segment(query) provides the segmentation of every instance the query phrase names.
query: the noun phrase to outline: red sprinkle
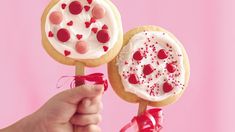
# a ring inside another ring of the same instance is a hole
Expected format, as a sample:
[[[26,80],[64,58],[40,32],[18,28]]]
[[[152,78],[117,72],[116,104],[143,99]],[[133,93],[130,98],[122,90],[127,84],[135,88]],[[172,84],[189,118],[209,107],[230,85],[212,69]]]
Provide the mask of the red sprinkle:
[[[68,26],[72,26],[73,25],[73,21],[71,21],[67,23]]]
[[[90,10],[90,6],[84,6],[85,11],[88,12]]]
[[[110,38],[109,34],[107,30],[100,30],[97,34],[97,40],[101,43],[107,43],[110,39]]]
[[[83,8],[82,4],[78,1],[74,1],[70,3],[69,8],[71,14],[76,15],[80,14],[82,12]]]
[[[87,28],[89,28],[91,24],[90,22],[85,22],[86,29]]]
[[[153,68],[150,64],[146,65],[145,64],[143,71],[144,74],[147,75],[151,74],[152,73],[154,69]]]
[[[176,71],[176,65],[175,65],[171,63],[169,65],[168,63],[166,67],[168,71],[168,72],[173,73]]]
[[[108,30],[108,27],[105,23],[102,28],[104,30]]]
[[[135,74],[131,74],[128,80],[130,82],[128,83],[134,84],[138,84],[139,82],[138,76]]]
[[[79,34],[78,34],[75,36],[79,39],[78,40],[82,39],[83,35]]]
[[[61,5],[62,10],[63,9],[65,9],[67,5],[64,3]]]
[[[88,3],[91,4],[93,0],[87,0]]]
[[[53,37],[54,35],[51,30],[50,32],[49,30],[48,37]]]
[[[64,53],[65,56],[68,56],[72,53],[69,51],[65,50]]]
[[[173,90],[173,86],[167,82],[166,81],[163,85],[163,91],[166,93],[168,93]]]
[[[161,59],[166,59],[168,56],[165,50],[163,49],[161,49],[158,53],[158,58]]]
[[[70,38],[70,34],[68,30],[63,28],[61,29],[57,32],[57,37],[59,41],[64,42],[68,41]]]
[[[96,21],[96,19],[92,17],[91,16],[90,23],[95,23]]]
[[[98,29],[99,28],[93,28],[91,29],[93,33],[97,33]]]
[[[104,51],[107,52],[109,48],[110,47],[104,46],[103,47]]]
[[[140,51],[136,51],[133,56],[133,58],[137,61],[139,61],[143,59],[143,57]]]

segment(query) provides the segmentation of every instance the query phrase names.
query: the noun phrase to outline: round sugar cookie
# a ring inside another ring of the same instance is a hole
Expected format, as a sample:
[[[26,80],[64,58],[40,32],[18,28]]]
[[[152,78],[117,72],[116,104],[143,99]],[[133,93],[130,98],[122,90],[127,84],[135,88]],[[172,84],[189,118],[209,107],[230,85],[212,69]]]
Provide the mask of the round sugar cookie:
[[[59,62],[64,64],[71,65],[76,65],[77,62],[81,63],[86,66],[90,67],[94,67],[108,62],[114,58],[118,53],[122,47],[123,39],[123,33],[121,19],[119,12],[115,6],[108,0],[52,0],[47,7],[44,12],[41,21],[42,40],[44,48],[45,48],[49,55]]]
[[[162,28],[155,26],[142,26],[131,30],[125,34],[124,39],[124,43],[122,48],[118,56],[111,61],[108,65],[108,69],[109,79],[112,86],[115,92],[123,99],[129,102],[135,103],[139,103],[145,100],[150,106],[161,107],[170,104],[178,100],[185,90],[188,84],[190,72],[189,60],[185,50],[182,44],[178,41],[176,37],[168,31]]]

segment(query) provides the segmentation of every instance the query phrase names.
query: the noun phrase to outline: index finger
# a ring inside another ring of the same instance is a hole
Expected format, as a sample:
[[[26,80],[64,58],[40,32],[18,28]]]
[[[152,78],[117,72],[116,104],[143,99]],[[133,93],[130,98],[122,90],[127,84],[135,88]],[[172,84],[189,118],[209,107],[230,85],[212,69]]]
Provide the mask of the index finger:
[[[84,98],[90,98],[95,97],[103,93],[103,89],[104,89],[102,85],[84,85],[71,89],[67,90],[57,95],[58,98],[64,101],[69,103],[76,104],[82,100]]]

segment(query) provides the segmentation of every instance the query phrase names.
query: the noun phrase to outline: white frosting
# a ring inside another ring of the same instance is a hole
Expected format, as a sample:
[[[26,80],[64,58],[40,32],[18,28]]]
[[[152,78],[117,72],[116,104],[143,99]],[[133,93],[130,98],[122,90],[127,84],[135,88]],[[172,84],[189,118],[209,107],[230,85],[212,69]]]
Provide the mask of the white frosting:
[[[183,61],[182,50],[177,41],[170,37],[167,33],[152,31],[145,31],[147,32],[142,32],[135,35],[130,39],[128,43],[121,51],[117,59],[118,70],[121,77],[122,83],[125,89],[125,91],[130,92],[137,95],[137,96],[149,101],[160,101],[180,92],[184,89],[185,79],[185,71]],[[144,78],[143,73],[143,66],[147,64],[151,64],[154,69],[153,73],[152,73]],[[143,59],[139,62],[133,59],[133,54],[139,50],[142,52],[148,51]],[[162,60],[157,57],[157,52],[162,49],[164,49],[169,52],[168,55],[169,55],[167,59]],[[128,82],[129,75],[135,73],[139,78],[139,84],[132,84]],[[177,61],[176,65],[177,69],[174,73],[169,73],[166,68],[167,63],[168,64]],[[163,84],[166,80],[173,86],[173,90],[167,93],[163,92]],[[155,47],[156,51],[152,50]]]
[[[68,57],[75,59],[95,59],[99,58],[105,54],[108,53],[104,51],[103,46],[105,46],[110,47],[108,51],[113,48],[118,39],[118,36],[121,29],[119,29],[117,19],[115,19],[116,14],[112,11],[112,7],[104,0],[95,0],[90,4],[88,4],[87,0],[78,0],[83,6],[87,5],[90,6],[90,10],[87,13],[84,8],[80,15],[72,15],[69,10],[69,4],[76,0],[60,0],[54,7],[50,9],[49,13],[48,13],[45,25],[45,30],[47,34],[51,31],[54,33],[54,37],[50,38],[49,36],[48,39],[49,41],[56,50],[60,53],[64,55],[64,51],[66,50],[71,52],[71,53]],[[106,11],[106,14],[104,18],[97,20],[96,19],[96,23],[92,23],[90,27],[88,28],[85,27],[85,22],[89,22],[92,16],[92,10],[94,6],[94,5],[99,4],[103,6]],[[105,23],[109,27],[108,31],[110,36],[110,40],[107,43],[103,44],[99,43],[96,37],[96,34],[91,31],[92,27],[97,27],[98,29],[102,29],[102,27]],[[76,51],[75,46],[78,41],[76,37],[77,34],[82,34],[83,36],[84,37],[80,40],[87,42],[89,48],[88,52],[84,54],[80,54]],[[56,36],[57,31],[62,28],[65,28],[69,30],[71,36],[69,41],[63,43],[58,40]],[[49,19],[50,14],[54,11],[58,11],[62,12],[63,16],[63,22],[58,25],[51,24],[51,23]],[[73,26],[66,26],[68,25],[66,24],[72,20],[73,22]],[[64,2],[67,5],[65,9],[62,9],[61,6]]]

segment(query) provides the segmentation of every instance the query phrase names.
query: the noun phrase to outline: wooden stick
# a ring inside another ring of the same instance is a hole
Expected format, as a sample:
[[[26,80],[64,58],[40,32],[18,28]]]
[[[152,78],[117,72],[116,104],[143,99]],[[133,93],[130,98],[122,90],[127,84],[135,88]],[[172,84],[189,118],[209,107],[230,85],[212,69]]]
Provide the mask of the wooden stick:
[[[75,75],[84,75],[85,73],[85,65],[79,62],[77,62],[76,65]]]
[[[84,75],[85,73],[85,65],[79,62],[77,62],[75,66],[75,75]],[[75,132],[79,132],[78,127],[74,126],[74,130]]]
[[[148,103],[149,102],[145,100],[141,100],[139,103],[138,115],[139,115],[146,111],[147,109]]]

